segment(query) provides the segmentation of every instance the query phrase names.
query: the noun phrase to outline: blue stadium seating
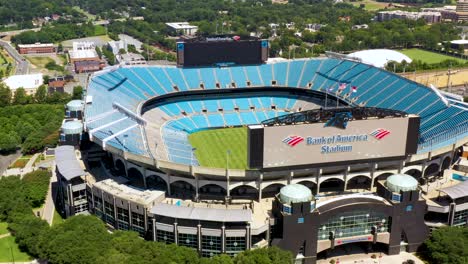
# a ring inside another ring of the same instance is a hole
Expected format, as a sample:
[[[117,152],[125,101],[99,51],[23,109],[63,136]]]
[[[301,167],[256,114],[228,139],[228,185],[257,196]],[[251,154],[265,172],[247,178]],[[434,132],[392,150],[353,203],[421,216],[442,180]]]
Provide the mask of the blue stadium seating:
[[[130,110],[136,112],[144,101],[151,98],[180,91],[200,90],[200,83],[204,83],[204,89],[225,89],[235,82],[237,88],[246,88],[249,80],[252,86],[271,86],[271,81],[275,80],[277,86],[299,87],[306,88],[308,83],[312,84],[311,89],[324,91],[331,86],[335,89],[330,93],[343,98],[351,103],[399,110],[421,115],[420,138],[420,146],[427,146],[428,142],[442,144],[462,132],[458,127],[467,125],[468,114],[464,105],[447,107],[443,101],[430,89],[422,85],[412,82],[392,73],[357,62],[326,58],[274,62],[261,65],[228,67],[178,68],[172,66],[116,67],[93,75],[87,87],[87,95],[93,96],[93,103],[85,106],[85,114],[89,129],[95,129],[125,117],[122,113],[115,112],[105,117],[91,121],[105,113],[113,111],[113,103],[116,102]],[[272,94],[268,95],[192,99],[188,96],[176,102],[161,103],[158,107],[171,118],[163,126],[162,132],[169,160],[186,164],[196,164],[196,160],[192,160],[193,153],[187,138],[189,133],[207,128],[255,124],[264,120],[287,114],[286,110],[292,109],[298,101],[297,95]],[[141,155],[150,155],[142,135],[141,127],[138,126],[106,142],[111,146]],[[137,123],[129,118],[93,132],[93,136],[101,140]],[[336,93],[340,83],[347,83],[347,89],[340,93]],[[358,88],[356,93],[351,93],[351,85]],[[276,110],[270,108],[272,104],[276,106]],[[233,111],[236,106],[241,111]],[[182,111],[186,111],[186,116],[182,115]],[[208,110],[203,114],[202,109]]]
[[[188,69],[184,69],[184,71],[182,71],[184,80],[186,81],[188,86],[189,90],[201,88],[200,87],[201,80],[199,74],[199,69],[189,68]]]
[[[244,71],[244,67],[238,66],[233,67],[229,68],[231,72],[232,78],[232,82],[235,82],[237,87],[246,87],[247,85],[247,78]]]
[[[256,86],[264,86],[259,74],[258,67],[256,66],[253,66],[249,67],[244,67],[245,70],[247,75],[248,80],[251,82],[251,85]]]

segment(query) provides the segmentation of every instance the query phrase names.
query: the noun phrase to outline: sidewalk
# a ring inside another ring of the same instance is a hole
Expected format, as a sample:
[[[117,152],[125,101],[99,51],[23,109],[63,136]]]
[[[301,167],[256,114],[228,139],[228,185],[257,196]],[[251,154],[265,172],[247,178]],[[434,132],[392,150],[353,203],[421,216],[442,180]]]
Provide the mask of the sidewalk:
[[[56,175],[55,170],[52,170],[52,175],[49,183],[49,187],[45,202],[45,205],[41,213],[41,218],[45,220],[50,224],[48,225],[52,225],[55,208],[55,206],[53,194],[52,189],[53,183],[57,182],[57,178]],[[55,161],[52,166],[55,167]]]
[[[24,168],[16,168],[8,169],[4,172],[2,176],[10,176],[21,175],[21,177],[28,173],[29,173],[35,170],[34,163],[41,153],[36,153],[30,158]]]

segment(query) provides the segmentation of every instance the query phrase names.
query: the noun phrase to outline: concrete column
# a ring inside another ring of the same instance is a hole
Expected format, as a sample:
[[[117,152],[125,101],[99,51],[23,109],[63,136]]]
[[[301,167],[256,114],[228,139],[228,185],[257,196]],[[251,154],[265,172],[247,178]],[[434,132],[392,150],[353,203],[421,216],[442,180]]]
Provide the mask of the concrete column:
[[[421,177],[424,178],[425,178],[425,172],[426,166],[426,162],[423,162],[421,166],[421,175],[422,173]]]
[[[167,182],[167,187],[168,187],[167,189],[168,195],[172,195],[171,188],[171,184],[170,177],[171,179],[171,174],[166,174],[168,175]]]
[[[225,226],[223,225],[221,229],[221,242],[222,246],[221,250],[223,254],[224,253],[226,252],[226,239]]]
[[[197,239],[198,245],[197,247],[199,252],[201,252],[202,246],[202,237],[201,228],[201,224],[198,224],[197,227]]]
[[[449,206],[448,223],[449,226],[452,226],[454,221],[454,217],[456,212],[456,205],[455,203],[451,203]]]
[[[117,209],[115,201],[115,197],[113,195],[112,199],[113,198],[114,216],[114,228],[119,229],[117,228],[118,224]]]
[[[376,163],[370,163],[370,169],[369,167],[371,179],[371,191],[374,185],[375,179],[375,175]]]
[[[230,184],[229,169],[226,169],[226,186],[227,198],[231,197],[230,196],[230,187],[229,189]]]
[[[344,173],[344,191],[346,191],[347,190],[348,176],[350,168],[350,166],[346,166]]]
[[[146,233],[148,230],[148,224],[147,219],[148,215],[147,217],[147,211],[145,207],[144,214],[144,228]]]
[[[65,216],[68,217],[74,215],[74,205],[73,196],[73,192],[71,184],[67,184],[68,194],[68,201],[69,199],[68,206],[68,214]]]
[[[316,174],[316,184],[317,182],[316,190],[316,194],[319,194],[320,190],[320,180],[319,182],[322,173],[322,169],[318,168],[317,167]]]
[[[176,221],[174,224],[174,243],[178,245],[178,231],[177,227],[178,223]]]
[[[258,194],[258,202],[260,202],[262,198],[262,189],[263,177],[263,173],[261,173],[257,181]]]
[[[128,178],[128,161],[124,158],[125,173],[125,174]]]
[[[128,212],[129,220],[128,224],[129,222],[129,230],[131,230],[132,222],[131,207],[130,202],[128,202],[128,208],[127,206]]]
[[[91,190],[91,196],[92,202],[91,200],[92,204],[93,210],[94,212],[95,204],[94,197],[94,193],[92,189]]]
[[[152,229],[153,233],[153,241],[156,241],[156,221],[155,216],[152,220],[153,226],[153,231]]]
[[[250,250],[251,248],[251,228],[249,223],[246,227],[246,250]]]
[[[294,176],[294,172],[292,171],[290,171],[290,173],[288,177],[287,182],[288,185],[292,183],[291,182]]]
[[[195,178],[195,201],[198,201],[199,197],[199,180],[197,175],[195,174],[191,175]]]

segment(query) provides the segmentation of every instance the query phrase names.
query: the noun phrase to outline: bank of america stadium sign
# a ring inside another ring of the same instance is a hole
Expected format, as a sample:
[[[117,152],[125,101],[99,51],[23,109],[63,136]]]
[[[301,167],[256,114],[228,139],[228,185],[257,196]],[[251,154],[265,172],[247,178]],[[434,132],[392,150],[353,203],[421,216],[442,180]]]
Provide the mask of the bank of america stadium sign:
[[[300,136],[295,135],[291,135],[283,139],[283,143],[287,144],[288,146],[293,147],[304,141],[305,141],[306,145],[312,146],[315,145],[321,145],[320,149],[320,153],[324,154],[342,152],[352,152],[353,147],[350,143],[361,142],[365,142],[369,141],[369,137],[372,136],[377,140],[381,140],[390,134],[390,131],[385,129],[380,128],[373,131],[368,134],[357,134],[341,135],[341,134],[329,136],[315,137],[310,136],[305,138]]]

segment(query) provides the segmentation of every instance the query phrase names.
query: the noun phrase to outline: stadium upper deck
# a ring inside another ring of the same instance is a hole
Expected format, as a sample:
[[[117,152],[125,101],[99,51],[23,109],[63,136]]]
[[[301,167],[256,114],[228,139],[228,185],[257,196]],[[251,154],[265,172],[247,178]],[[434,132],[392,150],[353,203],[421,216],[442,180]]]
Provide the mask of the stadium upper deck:
[[[329,105],[337,105],[335,98],[340,98],[340,105],[354,105],[392,109],[418,115],[421,119],[418,153],[422,153],[452,144],[455,140],[468,135],[468,106],[464,103],[444,97],[434,90],[378,68],[355,61],[328,58],[324,59],[307,59],[283,61],[253,66],[182,68],[162,66],[128,67],[113,68],[94,74],[88,84],[87,94],[93,100],[85,106],[85,126],[93,140],[105,147],[110,146],[123,152],[185,164],[195,164],[191,147],[187,140],[187,135],[191,132],[210,127],[224,127],[253,124],[294,111],[304,110],[301,106],[309,104],[309,108]],[[123,113],[114,107],[114,102],[119,104],[137,116],[141,116],[146,101],[165,95],[167,100],[156,106],[158,113],[158,120],[147,120],[150,128],[158,130],[161,140],[156,140],[157,149],[165,149],[162,154],[147,142],[146,130],[134,117]],[[307,94],[298,94],[297,91],[312,91],[322,95],[320,100],[308,98]],[[211,96],[192,98],[191,93],[201,93],[211,91]],[[265,89],[265,93],[247,94],[255,87]],[[236,91],[229,97],[220,93],[225,90]],[[171,95],[177,95],[183,92],[185,96],[170,100]],[[288,91],[279,87],[286,87]]]

